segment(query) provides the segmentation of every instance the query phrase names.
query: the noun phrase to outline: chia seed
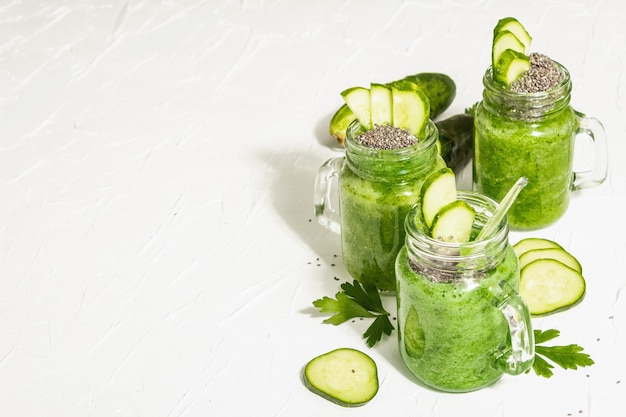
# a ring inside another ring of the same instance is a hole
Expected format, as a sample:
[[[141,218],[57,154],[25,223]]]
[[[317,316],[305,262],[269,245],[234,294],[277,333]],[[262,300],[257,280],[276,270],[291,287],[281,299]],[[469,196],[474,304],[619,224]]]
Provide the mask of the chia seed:
[[[547,56],[536,52],[529,54],[530,68],[520,79],[514,81],[511,85],[511,90],[521,93],[529,93],[544,92],[550,90],[560,83],[562,79],[562,75],[552,60]]]
[[[376,149],[386,150],[406,148],[412,146],[418,142],[417,138],[406,130],[389,125],[376,125],[373,129],[363,132],[358,138],[359,143],[364,146]]]

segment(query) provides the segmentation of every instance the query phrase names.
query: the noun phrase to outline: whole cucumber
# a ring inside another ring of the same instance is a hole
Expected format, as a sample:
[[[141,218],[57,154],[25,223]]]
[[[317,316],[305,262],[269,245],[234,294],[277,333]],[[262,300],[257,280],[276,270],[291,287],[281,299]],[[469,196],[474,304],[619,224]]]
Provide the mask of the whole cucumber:
[[[433,120],[448,108],[456,96],[456,85],[452,79],[447,75],[442,73],[429,72],[425,72],[407,76],[403,78],[419,86],[430,100],[430,119]],[[356,118],[345,103],[336,112],[331,119],[329,129],[331,136],[335,137],[339,143],[343,144],[346,128]]]
[[[435,122],[439,132],[440,153],[449,168],[451,168],[457,175],[471,161],[473,154],[474,128],[474,118],[472,114],[465,113],[461,113],[440,121]]]

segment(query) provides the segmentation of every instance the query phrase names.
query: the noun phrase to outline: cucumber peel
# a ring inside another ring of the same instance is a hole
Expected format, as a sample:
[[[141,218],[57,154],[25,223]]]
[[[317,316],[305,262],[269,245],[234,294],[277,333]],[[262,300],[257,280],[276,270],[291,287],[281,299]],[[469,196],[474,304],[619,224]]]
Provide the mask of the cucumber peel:
[[[519,293],[528,306],[530,314],[534,316],[541,316],[554,313],[568,309],[580,303],[585,295],[586,283],[582,274],[577,271],[554,259],[538,259],[531,262],[521,269],[520,274]]]
[[[304,372],[305,385],[313,392],[341,406],[350,407],[362,406],[371,400],[377,393],[379,386],[376,364],[371,357],[360,351],[349,348],[339,348],[316,357],[307,363]]]

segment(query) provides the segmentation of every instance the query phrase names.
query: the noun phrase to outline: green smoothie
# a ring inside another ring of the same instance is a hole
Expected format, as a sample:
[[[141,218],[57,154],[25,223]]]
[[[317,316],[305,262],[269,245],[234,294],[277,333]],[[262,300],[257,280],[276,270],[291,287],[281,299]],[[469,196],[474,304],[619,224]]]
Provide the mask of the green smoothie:
[[[437,275],[438,271],[410,264],[406,246],[399,252],[397,263],[397,286],[400,352],[409,369],[424,383],[435,389],[451,392],[464,392],[478,389],[493,383],[501,377],[502,371],[493,368],[494,352],[507,348],[509,329],[506,318],[494,303],[493,289],[497,289],[503,280],[517,291],[519,275],[517,257],[509,245],[503,260],[491,270],[475,271],[474,278],[444,282],[432,281],[429,276]]]
[[[547,226],[562,216],[568,208],[573,156],[573,133],[576,126],[576,119],[572,109],[567,107],[553,114],[547,115],[540,120],[513,119],[487,110],[481,104],[477,109],[475,117],[475,144],[473,168],[475,189],[500,201],[519,177],[528,177],[529,183],[521,192],[508,214],[511,227],[517,229],[532,229]]]
[[[438,156],[435,144],[438,136],[435,125],[430,121],[427,131],[427,137],[414,145],[396,149],[375,149],[359,144],[355,137],[364,130],[355,131],[348,129],[346,140],[346,160],[339,174],[339,210],[341,217],[341,232],[343,263],[350,275],[363,283],[373,283],[379,291],[395,291],[395,259],[405,240],[404,221],[408,211],[418,198],[421,185],[424,179],[430,172],[445,166],[443,159]]]
[[[340,193],[340,209],[342,217],[342,247],[344,265],[351,276],[360,281],[373,283],[381,291],[395,291],[395,259],[405,239],[404,220],[409,209],[415,202],[421,186],[421,180],[402,185],[364,180],[349,170],[345,170],[341,178]]]
[[[543,70],[554,84],[545,91],[520,91],[497,83],[493,78],[492,70],[488,69],[483,78],[483,99],[476,109],[475,122],[473,171],[474,189],[500,201],[519,177],[526,177],[529,183],[520,193],[508,214],[510,228],[521,230],[537,229],[552,224],[564,214],[569,204],[569,193],[573,183],[572,167],[573,163],[574,141],[578,128],[578,117],[570,105],[572,83],[567,70],[558,63],[541,54],[531,54],[531,70],[522,79],[529,87],[539,87],[544,78],[533,78]]]

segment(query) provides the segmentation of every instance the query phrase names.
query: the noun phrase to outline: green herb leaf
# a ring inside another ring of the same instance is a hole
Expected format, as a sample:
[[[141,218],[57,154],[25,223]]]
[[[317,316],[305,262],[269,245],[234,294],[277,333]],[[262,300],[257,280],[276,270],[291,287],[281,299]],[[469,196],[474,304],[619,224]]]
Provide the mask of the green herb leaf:
[[[341,285],[342,288],[347,296],[352,298],[360,305],[367,310],[379,313],[385,313],[378,291],[372,283],[362,284],[358,281],[354,280],[353,284],[346,282]]]
[[[534,330],[534,334],[535,344],[540,344],[555,338],[559,336],[561,332],[555,329],[551,329],[549,330],[544,331],[538,330]]]
[[[354,300],[347,297],[345,293],[341,292],[338,292],[335,299],[324,297],[313,302],[313,305],[319,309],[322,313],[334,313],[331,317],[325,320],[324,323],[338,325],[353,318],[360,317],[374,317],[374,315],[360,305]]]
[[[367,329],[363,336],[367,339],[367,345],[372,348],[376,343],[382,339],[383,333],[389,336],[394,329],[387,315],[378,315],[371,325]]]
[[[313,305],[323,313],[330,313],[334,314],[323,322],[335,325],[341,324],[350,319],[358,317],[375,319],[362,336],[367,339],[367,345],[372,348],[377,342],[381,340],[383,334],[390,335],[394,328],[389,318],[389,313],[384,309],[380,295],[374,285],[370,284],[362,284],[355,279],[353,283],[346,282],[341,285],[342,290],[335,295],[335,299],[326,297],[313,301]]]
[[[564,346],[535,346],[536,353],[547,358],[564,369],[576,369],[580,366],[581,367],[589,366],[594,364],[594,362],[587,353],[580,353],[584,350],[582,347],[574,344]]]
[[[535,355],[535,359],[533,363],[532,368],[538,376],[542,376],[546,378],[550,378],[553,374],[552,369],[555,367],[540,356]]]
[[[588,354],[582,353],[584,349],[580,345],[573,344],[562,346],[538,346],[538,344],[551,340],[559,336],[560,332],[554,329],[544,331],[538,330],[534,330],[535,342],[535,359],[532,368],[537,375],[549,378],[553,375],[552,369],[554,368],[553,363],[564,369],[571,369],[575,370],[579,367],[591,366],[595,363]]]

